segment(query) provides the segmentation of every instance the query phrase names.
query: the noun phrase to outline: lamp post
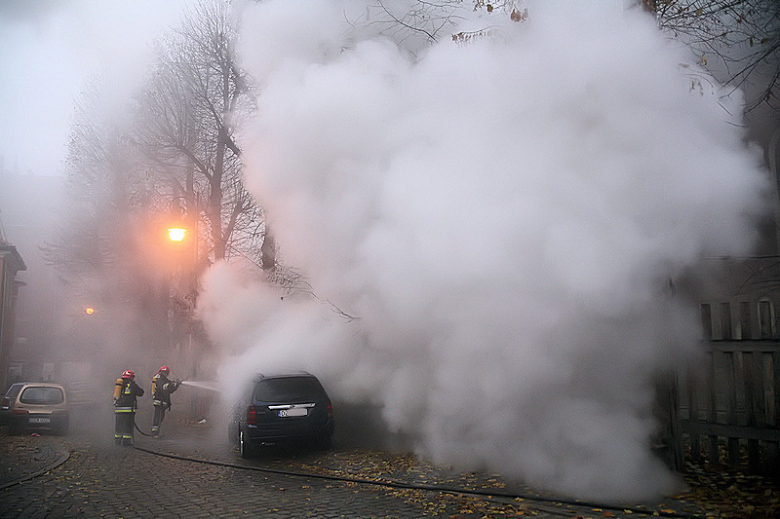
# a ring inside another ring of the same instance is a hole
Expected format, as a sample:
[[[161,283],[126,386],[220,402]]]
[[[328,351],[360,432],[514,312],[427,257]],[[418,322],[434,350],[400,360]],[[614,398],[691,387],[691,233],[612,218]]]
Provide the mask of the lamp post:
[[[186,283],[182,283],[186,292],[184,298],[188,300],[192,299],[194,304],[194,296],[197,292],[198,242],[197,241],[198,234],[197,227],[197,217],[191,219],[192,233],[186,226],[177,224],[169,226],[167,230],[169,241],[176,243],[180,243],[187,247],[189,254],[182,267],[182,278],[186,278]]]
[[[178,344],[188,365],[186,369],[190,376],[198,377],[198,358],[194,336],[195,329],[194,314],[197,300],[198,290],[198,230],[197,211],[187,211],[186,215],[182,214],[175,225],[170,225],[167,229],[168,238],[179,251],[180,266],[181,272],[176,296],[171,298],[172,302],[177,300],[177,311],[172,312],[171,316],[174,324],[183,324],[186,328],[175,327],[181,334],[177,333],[173,338],[174,344]],[[202,414],[199,394],[190,395],[190,413],[194,418]]]
[[[191,231],[185,226],[178,224],[169,226],[167,230],[169,240],[178,246],[180,245],[183,249],[179,249],[181,262],[179,266],[181,272],[178,290],[180,295],[181,300],[187,303],[188,311],[194,309],[195,302],[197,291],[197,265],[198,261],[197,240],[197,227]]]

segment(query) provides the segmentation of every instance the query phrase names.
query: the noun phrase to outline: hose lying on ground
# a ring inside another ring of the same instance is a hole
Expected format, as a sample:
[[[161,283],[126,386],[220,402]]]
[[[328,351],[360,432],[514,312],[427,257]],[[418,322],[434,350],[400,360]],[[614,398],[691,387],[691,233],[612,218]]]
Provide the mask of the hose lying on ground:
[[[569,505],[580,507],[615,510],[654,516],[693,519],[705,517],[697,514],[667,510],[657,510],[641,507],[619,507],[598,503],[581,501],[549,498],[528,494],[499,492],[474,489],[467,489],[437,485],[417,484],[388,480],[373,480],[340,476],[309,473],[235,464],[189,457],[155,451],[134,445],[135,449],[154,455],[174,459],[211,465],[276,474],[300,477],[378,486],[401,489],[430,491],[453,494],[475,495],[484,497],[514,499]]]

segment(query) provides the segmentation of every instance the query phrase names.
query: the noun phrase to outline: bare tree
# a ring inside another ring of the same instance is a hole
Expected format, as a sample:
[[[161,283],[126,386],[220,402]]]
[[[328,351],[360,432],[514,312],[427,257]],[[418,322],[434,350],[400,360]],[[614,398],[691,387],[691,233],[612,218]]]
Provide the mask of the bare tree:
[[[776,0],[643,0],[646,8],[654,13],[661,28],[677,38],[689,43],[698,56],[700,63],[709,69],[718,77],[722,77],[736,88],[744,88],[755,93],[748,100],[746,110],[750,111],[762,104],[766,104],[776,111],[780,111],[780,98],[777,87],[780,81],[780,3]]]
[[[776,0],[626,0],[628,5],[640,6],[655,16],[660,28],[675,38],[687,43],[697,55],[699,62],[717,77],[736,88],[741,88],[751,93],[746,108],[749,112],[763,104],[780,112],[780,96],[777,91],[780,80],[780,2]],[[380,25],[382,33],[400,43],[412,48],[411,40],[429,44],[448,37],[460,43],[489,34],[491,27],[485,27],[469,33],[455,33],[454,29],[465,16],[467,11],[481,11],[508,16],[514,21],[523,21],[528,14],[522,0],[413,0],[406,2],[389,2],[385,0],[377,0],[367,10],[364,20],[355,21],[355,25],[362,23]]]
[[[237,256],[249,258],[258,265],[263,261],[262,245],[266,231],[262,212],[243,185],[240,151],[234,136],[242,118],[253,110],[254,102],[249,79],[236,63],[235,48],[237,33],[226,1],[204,0],[185,19],[181,29],[159,44],[158,59],[135,104],[132,119],[101,108],[97,88],[87,92],[81,100],[72,129],[68,165],[71,206],[56,241],[48,245],[45,252],[48,261],[57,265],[61,274],[93,300],[100,299],[102,305],[121,307],[139,330],[150,329],[143,341],[161,346],[170,345],[172,329],[191,321],[197,290],[196,274],[205,263]],[[163,233],[175,216],[186,218],[195,247],[175,251]],[[171,283],[180,285],[180,290],[171,289]],[[169,318],[171,310],[180,317]]]
[[[513,21],[519,21],[524,15],[519,6],[523,0],[417,0],[409,2],[390,2],[386,0],[376,0],[375,4],[369,6],[366,16],[360,23],[368,23],[380,26],[381,33],[413,51],[418,46],[409,42],[415,40],[424,45],[451,38],[455,41],[463,42],[475,37],[479,37],[489,32],[491,27],[485,27],[470,33],[453,33],[454,28],[466,17],[468,11],[481,11],[509,16]]]
[[[182,28],[160,46],[159,61],[139,105],[139,122],[135,138],[151,161],[158,166],[160,174],[170,182],[172,199],[184,199],[184,209],[192,224],[200,223],[200,242],[211,261],[227,258],[236,253],[259,258],[264,231],[262,211],[243,186],[239,147],[235,135],[242,118],[253,111],[254,103],[250,78],[237,64],[235,46],[238,34],[227,2],[202,2],[186,18]]]
[[[155,187],[143,173],[143,165],[138,154],[123,135],[122,128],[104,114],[100,96],[94,87],[84,93],[78,104],[70,137],[67,164],[67,185],[69,205],[63,215],[57,238],[43,249],[45,261],[56,266],[62,278],[68,281],[72,296],[98,307],[104,316],[112,307],[128,319],[117,320],[117,324],[134,321],[139,343],[157,346],[164,344],[166,291],[159,269],[150,269],[149,265],[159,261],[149,230],[155,228],[149,217],[148,205]]]

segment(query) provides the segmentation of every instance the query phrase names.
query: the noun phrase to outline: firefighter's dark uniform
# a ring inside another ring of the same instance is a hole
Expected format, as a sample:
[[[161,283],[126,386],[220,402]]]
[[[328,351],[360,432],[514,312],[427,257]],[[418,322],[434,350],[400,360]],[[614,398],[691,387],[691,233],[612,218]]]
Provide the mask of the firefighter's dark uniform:
[[[137,397],[144,395],[144,390],[137,385],[132,378],[126,377],[117,379],[114,391],[115,433],[114,438],[116,444],[131,445],[133,438],[133,431],[135,411],[137,407]]]
[[[154,409],[154,414],[153,423],[151,431],[153,436],[158,436],[160,432],[160,427],[164,419],[166,410],[170,409],[171,405],[170,395],[178,389],[178,382],[169,380],[164,372],[159,372],[152,378],[152,390]]]

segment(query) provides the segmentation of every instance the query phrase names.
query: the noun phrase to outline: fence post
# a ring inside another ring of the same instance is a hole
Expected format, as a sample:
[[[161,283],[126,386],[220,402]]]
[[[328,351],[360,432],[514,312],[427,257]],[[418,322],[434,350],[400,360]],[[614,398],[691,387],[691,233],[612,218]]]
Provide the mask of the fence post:
[[[714,351],[709,353],[710,367],[707,379],[704,381],[707,401],[707,422],[712,423],[717,423],[716,394],[715,380],[717,379],[716,374],[718,359],[721,355]],[[707,436],[708,448],[708,457],[710,464],[714,467],[718,467],[719,461],[718,436],[711,434]]]
[[[743,359],[742,352],[738,351],[731,352],[732,362],[732,367],[729,378],[730,386],[730,405],[728,422],[731,424],[737,424],[739,420],[738,415],[738,407],[741,400],[740,395],[744,386],[741,376],[743,372],[742,363]],[[739,438],[728,437],[728,455],[729,465],[733,470],[739,467]]]
[[[745,384],[745,400],[747,425],[751,427],[758,427],[764,425],[763,394],[762,381],[758,367],[760,356],[759,352],[743,352]],[[757,472],[759,468],[760,460],[759,440],[749,439],[747,443],[748,461],[750,472]]]
[[[689,420],[692,422],[698,422],[699,419],[698,400],[699,387],[698,380],[690,374],[687,376],[688,382],[689,408]],[[701,461],[701,449],[700,436],[695,428],[690,434],[690,447],[692,462],[699,464]]]
[[[763,354],[763,371],[764,397],[766,409],[766,422],[768,426],[777,428],[778,424],[778,402],[780,399],[780,393],[775,384],[779,381],[776,375],[780,370],[780,353],[770,353]],[[778,443],[770,441],[766,443],[766,461],[765,472],[770,476],[777,476],[780,472],[780,449]]]
[[[685,472],[685,457],[683,437],[680,426],[679,408],[680,406],[678,389],[679,385],[679,372],[675,372],[669,391],[670,427],[671,438],[669,443],[671,443],[674,469],[681,472]]]

